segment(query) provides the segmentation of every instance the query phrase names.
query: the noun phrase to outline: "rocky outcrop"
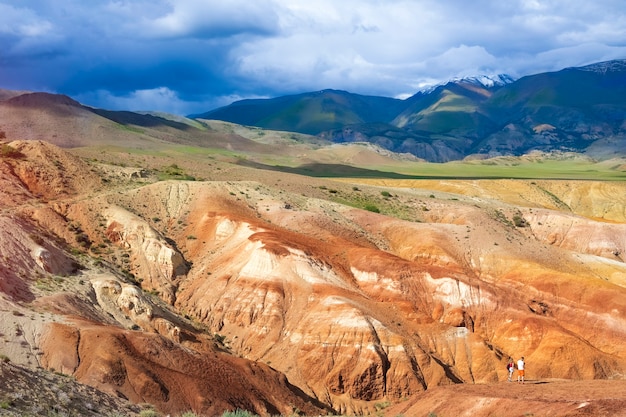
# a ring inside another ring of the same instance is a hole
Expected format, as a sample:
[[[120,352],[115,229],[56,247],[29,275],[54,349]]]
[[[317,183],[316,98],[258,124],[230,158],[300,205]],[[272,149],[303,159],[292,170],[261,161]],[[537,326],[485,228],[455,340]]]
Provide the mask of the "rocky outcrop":
[[[131,262],[134,266],[133,273],[149,288],[155,289],[166,302],[173,304],[177,285],[179,277],[187,272],[188,268],[182,255],[143,219],[119,207],[111,207],[102,213],[107,220],[106,235],[110,241],[129,251],[131,255]]]

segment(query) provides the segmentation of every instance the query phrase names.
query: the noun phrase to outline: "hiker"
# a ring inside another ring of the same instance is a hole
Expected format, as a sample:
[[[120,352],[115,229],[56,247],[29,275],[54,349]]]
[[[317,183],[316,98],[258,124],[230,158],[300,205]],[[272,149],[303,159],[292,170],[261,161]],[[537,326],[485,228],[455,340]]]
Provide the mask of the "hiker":
[[[518,383],[524,383],[525,365],[524,357],[523,356],[517,361],[518,377]]]
[[[514,360],[511,358],[510,357],[507,365],[508,377],[508,382],[512,382],[512,377],[515,367]]]

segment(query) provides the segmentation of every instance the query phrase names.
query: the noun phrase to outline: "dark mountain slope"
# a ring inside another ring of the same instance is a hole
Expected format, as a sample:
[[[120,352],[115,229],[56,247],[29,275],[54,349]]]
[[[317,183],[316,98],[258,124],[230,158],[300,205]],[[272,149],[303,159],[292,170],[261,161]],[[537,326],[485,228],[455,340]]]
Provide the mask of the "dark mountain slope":
[[[481,109],[480,105],[486,101],[499,86],[491,88],[464,80],[460,80],[437,87],[429,92],[419,92],[405,101],[407,107],[389,123],[351,125],[325,133],[321,136],[336,142],[368,141],[396,152],[410,153],[430,161],[445,161],[463,158],[476,140],[495,130],[496,126]]]
[[[269,129],[293,131],[309,134],[318,134],[324,131],[354,124],[380,122],[389,122],[404,108],[405,104],[402,100],[383,97],[369,96],[364,96],[336,90],[323,90],[323,91],[280,97],[272,99],[263,99],[245,100],[205,113],[191,117],[203,119],[216,119],[244,125],[251,125]]]
[[[483,106],[485,113],[502,127],[477,144],[476,151],[481,153],[494,152],[520,154],[535,149],[547,151],[558,150],[584,152],[597,141],[605,140],[611,138],[622,142],[626,134],[624,123],[626,116],[626,60],[595,64],[579,68],[570,68],[555,72],[525,77],[495,93]]]

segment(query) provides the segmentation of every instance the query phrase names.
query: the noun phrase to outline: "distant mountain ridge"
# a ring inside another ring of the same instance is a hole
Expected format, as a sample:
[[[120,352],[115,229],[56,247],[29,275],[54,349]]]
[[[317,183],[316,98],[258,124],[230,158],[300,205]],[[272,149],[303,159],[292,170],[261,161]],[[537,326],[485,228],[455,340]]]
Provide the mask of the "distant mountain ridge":
[[[442,162],[469,157],[489,157],[503,155],[521,155],[534,150],[582,152],[599,159],[625,155],[626,140],[626,60],[615,60],[528,76],[515,80],[507,75],[467,77],[450,81],[419,92],[404,100],[355,94],[344,91],[328,90],[267,99],[245,100],[192,117],[200,119],[213,119],[266,128],[313,134],[337,143],[363,141],[376,144],[392,151],[408,153],[430,161]]]
[[[248,99],[235,102],[230,105],[206,113],[188,116],[192,118],[213,119],[277,130],[286,130],[309,134],[318,134],[323,131],[340,128],[346,125],[365,123],[389,123],[404,106],[404,100],[384,97],[359,95],[340,90],[328,89],[314,92],[285,96],[269,99]]]

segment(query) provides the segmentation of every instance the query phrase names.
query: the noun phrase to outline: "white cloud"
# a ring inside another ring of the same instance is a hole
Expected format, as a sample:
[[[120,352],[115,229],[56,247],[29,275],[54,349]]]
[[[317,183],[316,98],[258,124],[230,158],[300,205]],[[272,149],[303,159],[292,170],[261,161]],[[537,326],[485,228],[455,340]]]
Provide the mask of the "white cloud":
[[[88,105],[91,103],[102,103],[95,107],[99,107],[112,110],[120,110],[141,111],[157,109],[162,110],[166,110],[172,113],[184,114],[189,104],[179,98],[177,93],[166,87],[160,87],[151,89],[136,90],[124,95],[117,95],[105,90],[98,90],[84,93],[76,96],[77,100]]]
[[[53,27],[51,23],[46,21],[42,21],[38,22],[35,22],[23,24],[20,28],[20,31],[23,36],[32,37],[37,36],[41,36],[45,35],[51,31]]]
[[[151,89],[136,90],[122,95],[118,95],[106,90],[99,90],[87,92],[74,96],[75,99],[84,104],[103,109],[112,110],[146,111],[157,110],[180,115],[195,114],[202,113],[210,109],[225,106],[235,101],[246,99],[261,98],[268,98],[267,96],[231,94],[222,96],[214,96],[206,97],[199,101],[182,100],[177,93],[166,87],[158,87]]]
[[[33,10],[26,8],[20,8],[7,4],[0,3],[0,33],[10,34],[21,37],[36,37],[48,34],[53,30],[53,26],[51,22],[46,19],[39,16]]]
[[[573,66],[582,66],[598,62],[616,59],[622,59],[626,58],[626,46],[610,46],[593,42],[553,49],[548,51],[542,52],[533,57],[532,62],[519,62],[515,63],[516,67],[524,69],[529,73],[548,71],[554,71]]]

